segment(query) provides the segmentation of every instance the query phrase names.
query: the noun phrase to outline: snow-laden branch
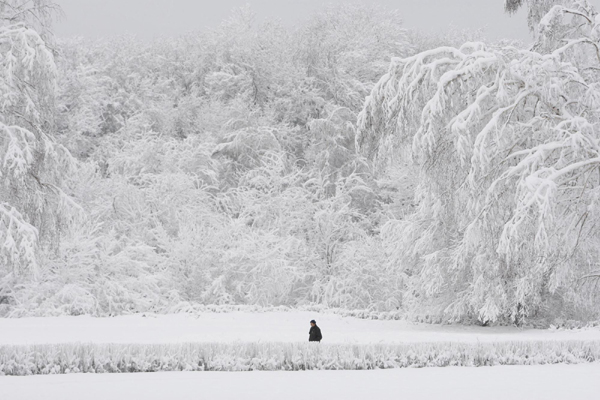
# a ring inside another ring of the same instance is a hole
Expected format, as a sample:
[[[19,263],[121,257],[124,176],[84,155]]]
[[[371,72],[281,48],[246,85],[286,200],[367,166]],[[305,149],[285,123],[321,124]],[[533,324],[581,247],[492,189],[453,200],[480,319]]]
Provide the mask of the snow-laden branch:
[[[539,24],[539,49],[546,52],[470,43],[458,49],[438,48],[409,58],[393,60],[389,71],[374,88],[359,117],[358,146],[371,158],[384,158],[386,154],[412,145],[412,157],[420,166],[422,180],[417,191],[419,206],[415,214],[385,232],[399,244],[398,259],[414,272],[408,290],[410,303],[436,305],[449,318],[463,318],[467,313],[485,321],[508,317],[514,320],[535,311],[540,306],[543,292],[555,293],[558,287],[571,288],[581,266],[578,259],[600,244],[600,233],[583,227],[600,222],[598,198],[600,179],[594,178],[600,171],[600,87],[596,76],[588,73],[590,66],[600,67],[598,28],[595,11],[583,2],[575,7],[553,6]],[[573,28],[567,16],[584,21]],[[398,138],[389,146],[389,136]]]

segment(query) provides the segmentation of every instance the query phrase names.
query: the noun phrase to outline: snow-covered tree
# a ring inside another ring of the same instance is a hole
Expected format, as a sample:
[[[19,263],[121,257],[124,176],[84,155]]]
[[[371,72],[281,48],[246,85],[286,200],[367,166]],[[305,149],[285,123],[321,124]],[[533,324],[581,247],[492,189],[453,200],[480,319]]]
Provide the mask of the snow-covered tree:
[[[555,5],[539,20],[535,50],[467,43],[459,48],[440,47],[403,59],[396,59],[366,101],[360,120],[359,148],[370,157],[381,158],[402,148],[410,148],[412,161],[419,167],[420,181],[416,193],[417,211],[407,219],[389,223],[383,231],[392,244],[393,261],[409,275],[406,302],[418,314],[432,314],[440,318],[455,320],[477,318],[483,322],[502,320],[521,321],[523,317],[561,311],[545,309],[558,303],[590,304],[577,280],[591,270],[599,255],[600,135],[599,27],[595,11],[587,1],[565,1],[563,5]],[[546,10],[546,2],[530,2],[531,14]]]
[[[49,134],[53,130],[55,113],[54,104],[56,73],[53,53],[42,36],[49,24],[54,8],[51,2],[43,0],[30,1],[8,0],[0,2],[0,125],[0,276],[17,275],[24,272],[35,274],[39,267],[37,252],[40,243],[55,249],[62,232],[73,216],[72,210],[76,207],[62,189],[61,185],[73,164],[73,160],[65,148],[57,144]]]
[[[531,31],[535,31],[537,25],[553,6],[565,2],[562,0],[505,0],[504,3],[506,12],[510,14],[515,13],[524,6],[526,6],[528,10],[527,18],[529,27]]]
[[[295,56],[297,64],[303,68],[307,76],[313,78],[326,97],[334,99],[337,104],[358,111],[364,98],[384,71],[392,56],[404,56],[413,53],[413,46],[409,39],[408,31],[404,29],[400,11],[393,11],[373,5],[345,4],[346,5],[325,7],[322,11],[312,17],[309,23],[297,33],[298,50]]]

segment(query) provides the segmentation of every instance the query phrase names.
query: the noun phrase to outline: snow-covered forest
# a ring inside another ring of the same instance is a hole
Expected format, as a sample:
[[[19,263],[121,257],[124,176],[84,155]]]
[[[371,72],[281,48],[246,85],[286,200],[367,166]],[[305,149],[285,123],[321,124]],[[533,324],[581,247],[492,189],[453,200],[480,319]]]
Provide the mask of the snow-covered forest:
[[[75,315],[109,316],[144,312],[167,313],[190,311],[205,305],[318,307],[398,313],[419,321],[515,324],[564,318],[587,321],[600,318],[600,16],[587,0],[505,0],[506,13],[526,7],[534,44],[487,40],[481,32],[458,30],[435,36],[403,28],[401,12],[374,6],[348,5],[326,7],[293,28],[275,21],[258,22],[250,6],[234,10],[218,28],[154,40],[126,36],[96,39],[55,37],[51,25],[61,12],[50,0],[0,0],[0,317]]]

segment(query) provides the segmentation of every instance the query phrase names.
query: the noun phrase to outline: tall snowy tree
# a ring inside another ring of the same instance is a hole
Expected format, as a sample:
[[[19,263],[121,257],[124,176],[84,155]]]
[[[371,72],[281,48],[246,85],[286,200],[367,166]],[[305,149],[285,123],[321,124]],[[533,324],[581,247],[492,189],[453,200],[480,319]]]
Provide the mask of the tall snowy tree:
[[[546,309],[567,304],[578,306],[593,304],[594,294],[581,289],[578,279],[594,270],[600,243],[600,125],[600,55],[600,29],[595,11],[587,1],[567,1],[549,8],[536,27],[536,43],[532,50],[467,43],[460,48],[442,47],[402,59],[395,59],[366,102],[360,117],[360,133],[356,141],[364,153],[374,158],[384,158],[388,152],[410,147],[412,160],[420,170],[420,182],[416,193],[417,211],[405,220],[392,222],[383,230],[393,246],[394,261],[409,277],[405,301],[418,314],[430,314],[446,320],[478,319],[483,322],[502,320],[520,322],[524,317],[560,311]],[[549,2],[529,2],[531,16],[546,10]],[[513,10],[522,2],[507,2],[507,9]]]
[[[39,266],[37,252],[40,243],[55,248],[61,232],[71,217],[74,205],[61,188],[61,184],[74,162],[67,150],[55,142],[49,134],[53,130],[54,102],[56,71],[52,51],[44,39],[55,8],[51,2],[44,0],[27,1],[21,0],[2,0],[0,4],[0,113],[0,278],[27,273],[35,274]]]

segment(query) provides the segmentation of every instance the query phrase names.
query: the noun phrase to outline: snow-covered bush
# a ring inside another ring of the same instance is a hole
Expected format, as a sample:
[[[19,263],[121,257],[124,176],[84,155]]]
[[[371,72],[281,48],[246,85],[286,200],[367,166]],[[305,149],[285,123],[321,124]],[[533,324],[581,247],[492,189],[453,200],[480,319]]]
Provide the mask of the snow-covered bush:
[[[307,343],[241,343],[233,344],[199,343],[140,345],[118,344],[69,344],[14,346],[0,346],[0,375],[33,375],[83,373],[123,373],[169,371],[252,371],[345,370],[355,370],[460,366],[473,367],[503,365],[531,365],[565,363],[570,364],[593,362],[600,360],[600,342],[551,341],[547,342],[505,342],[480,344],[454,343],[427,343],[396,345],[334,345]]]

